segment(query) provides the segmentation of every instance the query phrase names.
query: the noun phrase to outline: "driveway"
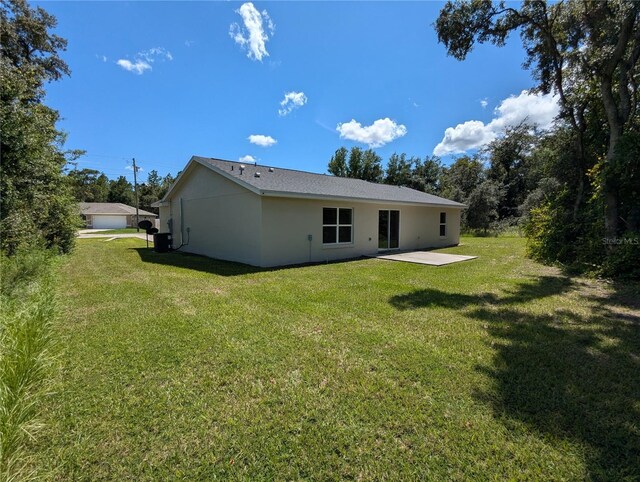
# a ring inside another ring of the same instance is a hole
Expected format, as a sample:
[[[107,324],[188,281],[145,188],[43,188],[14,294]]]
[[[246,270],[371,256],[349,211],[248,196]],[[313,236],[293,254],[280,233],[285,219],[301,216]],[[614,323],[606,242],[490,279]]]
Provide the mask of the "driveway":
[[[112,229],[82,229],[78,231],[78,234],[83,235],[81,234],[86,234],[99,233],[105,231],[109,231]]]
[[[85,231],[79,231],[78,236],[79,239],[107,238],[109,239],[128,238],[138,238],[144,240],[148,239],[146,233],[142,232],[138,233],[122,234],[115,234],[95,233],[99,230],[89,230],[93,233],[89,233]],[[149,242],[153,242],[153,236],[149,234]]]

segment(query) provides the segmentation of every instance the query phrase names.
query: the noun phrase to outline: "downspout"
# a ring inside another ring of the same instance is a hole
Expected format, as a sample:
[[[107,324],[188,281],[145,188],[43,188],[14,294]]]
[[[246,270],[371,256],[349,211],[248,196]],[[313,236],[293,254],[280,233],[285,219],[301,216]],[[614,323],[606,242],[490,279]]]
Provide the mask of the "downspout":
[[[173,250],[176,251],[180,249],[184,246],[189,244],[190,238],[190,228],[187,228],[187,241],[185,244],[184,239],[184,222],[183,199],[181,198],[179,199],[180,209],[180,224],[181,242],[180,246],[179,246]]]

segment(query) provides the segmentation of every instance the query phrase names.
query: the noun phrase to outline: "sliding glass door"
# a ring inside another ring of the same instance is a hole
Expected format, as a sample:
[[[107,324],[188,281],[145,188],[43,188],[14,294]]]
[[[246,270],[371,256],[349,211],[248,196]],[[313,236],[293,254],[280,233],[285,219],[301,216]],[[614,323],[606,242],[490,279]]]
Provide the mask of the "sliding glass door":
[[[399,247],[399,228],[400,212],[397,210],[379,210],[379,249],[395,249]]]

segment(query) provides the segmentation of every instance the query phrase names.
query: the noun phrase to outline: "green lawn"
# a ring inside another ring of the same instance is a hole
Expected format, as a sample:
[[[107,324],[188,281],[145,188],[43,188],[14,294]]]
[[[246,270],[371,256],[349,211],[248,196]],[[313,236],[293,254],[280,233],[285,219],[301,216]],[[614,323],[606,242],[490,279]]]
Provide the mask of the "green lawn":
[[[75,254],[65,263],[59,292],[64,311],[56,325],[60,369],[55,392],[45,405],[44,428],[33,448],[39,469],[55,480],[339,480],[518,480],[640,479],[640,317],[638,284],[619,285],[569,278],[524,258],[524,240],[517,238],[464,238],[462,246],[444,251],[481,256],[477,259],[440,268],[374,259],[267,271],[178,253],[155,254],[140,239],[80,240]]]

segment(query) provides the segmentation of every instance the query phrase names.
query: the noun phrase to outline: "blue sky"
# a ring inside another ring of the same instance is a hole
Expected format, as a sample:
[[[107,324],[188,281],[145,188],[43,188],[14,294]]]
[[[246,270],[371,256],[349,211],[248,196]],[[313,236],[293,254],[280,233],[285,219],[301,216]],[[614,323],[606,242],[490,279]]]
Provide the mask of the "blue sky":
[[[464,63],[447,56],[444,47],[438,43],[433,24],[443,3],[433,2],[91,2],[38,2],[58,19],[57,34],[69,40],[68,50],[62,55],[72,70],[71,77],[48,86],[48,103],[62,114],[61,128],[69,133],[66,147],[88,151],[77,166],[103,170],[111,179],[124,174],[131,179],[130,160],[134,156],[145,173],[155,168],[162,174],[179,172],[193,154],[235,160],[250,156],[259,163],[324,173],[330,156],[339,146],[373,147],[386,160],[395,151],[423,157],[436,152],[448,163],[456,153],[473,150],[495,137],[504,127],[526,118],[545,125],[557,110],[553,98],[522,93],[534,85],[529,73],[521,69],[524,56],[518,37],[513,37],[506,47],[478,46]]]

